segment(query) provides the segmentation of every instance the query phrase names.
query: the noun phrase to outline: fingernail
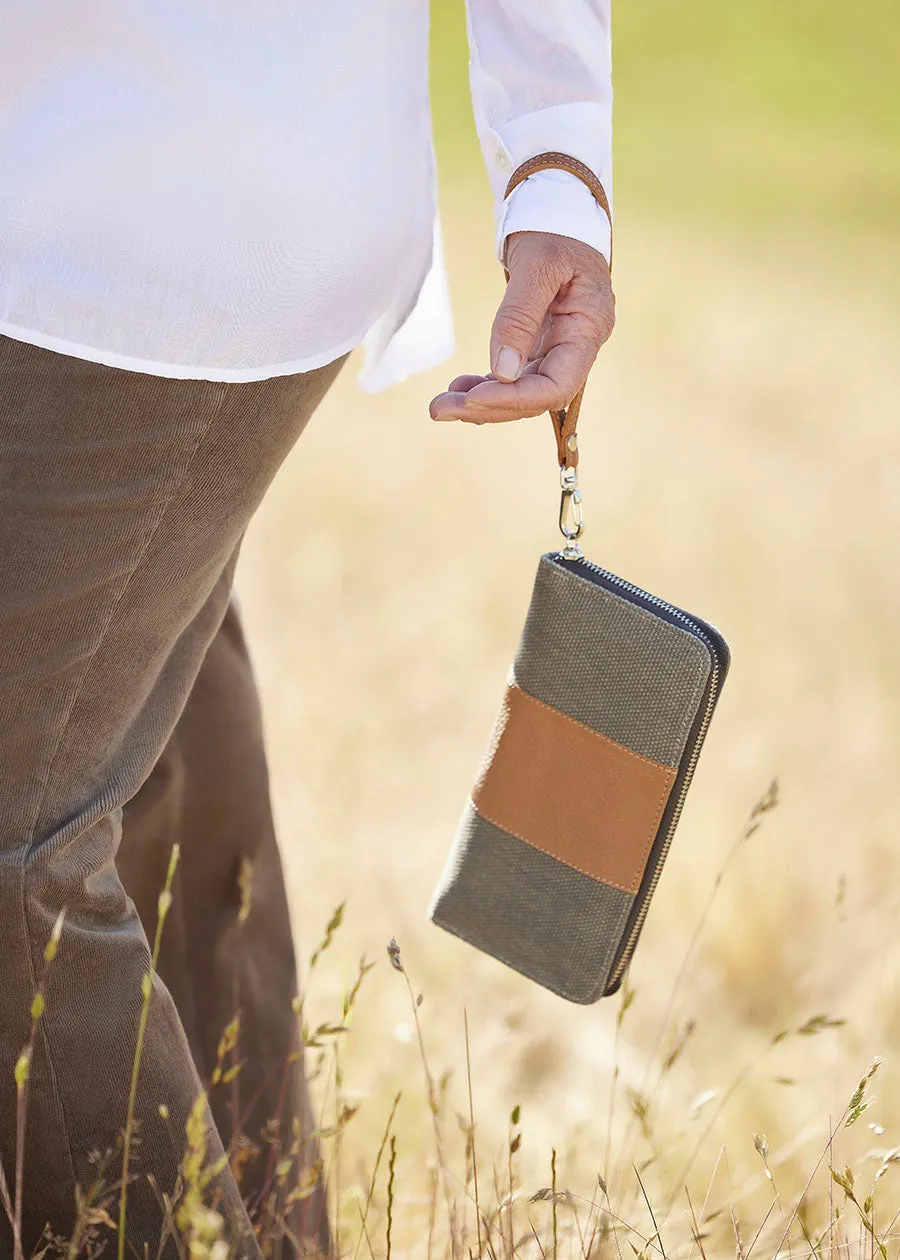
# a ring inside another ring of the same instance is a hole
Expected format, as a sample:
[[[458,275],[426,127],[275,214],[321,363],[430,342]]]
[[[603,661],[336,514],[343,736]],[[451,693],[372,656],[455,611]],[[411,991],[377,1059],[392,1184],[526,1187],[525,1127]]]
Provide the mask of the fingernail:
[[[520,355],[514,348],[507,346],[502,346],[497,354],[494,369],[495,376],[504,382],[511,382],[517,380],[521,372],[522,366],[522,360]]]

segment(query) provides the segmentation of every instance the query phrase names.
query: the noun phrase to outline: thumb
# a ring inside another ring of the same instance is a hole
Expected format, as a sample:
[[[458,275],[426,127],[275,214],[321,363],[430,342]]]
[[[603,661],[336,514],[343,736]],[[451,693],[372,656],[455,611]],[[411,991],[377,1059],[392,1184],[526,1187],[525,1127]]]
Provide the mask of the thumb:
[[[541,275],[539,269],[524,268],[517,273],[513,269],[503,298],[494,320],[491,337],[491,365],[494,376],[500,381],[509,382],[517,380],[529,360],[540,335],[550,305],[558,292],[558,283],[545,273]]]

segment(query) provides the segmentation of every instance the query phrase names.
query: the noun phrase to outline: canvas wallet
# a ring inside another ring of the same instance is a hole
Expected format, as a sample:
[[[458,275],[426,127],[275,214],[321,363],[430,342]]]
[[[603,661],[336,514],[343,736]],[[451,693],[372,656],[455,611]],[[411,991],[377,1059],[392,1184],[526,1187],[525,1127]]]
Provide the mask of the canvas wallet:
[[[578,541],[582,526],[575,432],[581,395],[563,412],[553,413],[562,487],[560,522],[566,545],[540,558],[530,605],[501,710],[431,906],[433,922],[565,998],[585,1004],[617,991],[628,968],[667,854],[729,664],[729,650],[722,636],[708,623],[586,560]],[[566,155],[545,154],[525,165],[533,170],[574,163]]]

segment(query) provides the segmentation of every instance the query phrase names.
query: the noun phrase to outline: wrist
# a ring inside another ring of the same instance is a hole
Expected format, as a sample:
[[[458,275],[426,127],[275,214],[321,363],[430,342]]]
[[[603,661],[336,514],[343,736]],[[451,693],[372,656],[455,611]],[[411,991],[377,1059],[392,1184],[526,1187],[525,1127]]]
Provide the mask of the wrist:
[[[543,232],[576,240],[597,251],[609,263],[611,252],[611,224],[605,210],[601,208],[592,192],[575,176],[566,171],[553,169],[537,171],[514,189],[505,200],[498,224],[497,253],[502,262],[506,256],[508,239],[518,232]]]

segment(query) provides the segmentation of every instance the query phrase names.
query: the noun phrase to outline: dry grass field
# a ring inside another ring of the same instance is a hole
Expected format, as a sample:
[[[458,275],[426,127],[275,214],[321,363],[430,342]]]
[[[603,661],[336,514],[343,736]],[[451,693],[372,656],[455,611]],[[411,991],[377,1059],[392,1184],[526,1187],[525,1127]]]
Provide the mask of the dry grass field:
[[[510,1115],[519,1106],[514,1234],[545,1239],[553,1205],[528,1196],[549,1184],[555,1148],[560,1254],[585,1254],[571,1227],[604,1174],[613,1207],[646,1237],[654,1233],[633,1165],[639,1168],[669,1253],[689,1250],[688,1202],[680,1182],[686,1177],[698,1213],[733,1207],[746,1250],[774,1201],[756,1250],[773,1256],[797,1196],[825,1152],[809,1198],[809,1230],[827,1223],[830,1186],[835,1210],[846,1202],[826,1167],[851,1162],[866,1192],[884,1154],[900,1143],[900,96],[894,82],[898,34],[888,5],[867,4],[845,30],[846,6],[768,3],[728,17],[712,3],[698,5],[685,31],[675,7],[660,1],[620,14],[617,324],[586,401],[581,456],[590,557],[714,621],[732,642],[734,666],[631,974],[629,1009],[617,1000],[574,1009],[429,925],[428,903],[500,698],[540,552],[555,546],[556,480],[549,420],[491,430],[431,424],[427,400],[456,372],[481,370],[502,276],[492,259],[490,209],[467,121],[457,5],[441,4],[436,15],[436,102],[443,205],[460,345],[452,364],[373,398],[354,386],[353,364],[291,455],[248,537],[238,586],[264,692],[274,791],[299,941],[307,959],[336,904],[348,903],[333,945],[315,968],[309,1000],[313,1022],[335,1015],[363,956],[377,963],[358,994],[351,1034],[340,1043],[341,1096],[358,1111],[343,1131],[332,1187],[351,1254],[359,1236],[359,1215],[394,1094],[393,1254],[425,1256],[435,1143],[409,993],[385,953],[394,936],[417,994],[418,1017],[435,1081],[447,1074],[443,1140],[453,1189],[465,1201],[468,1110],[465,1011],[482,1197],[508,1191]],[[876,1054],[886,1058],[871,1086],[876,1104],[824,1151],[860,1077]],[[876,1231],[900,1208],[900,1170],[889,1165],[875,1195]],[[733,1254],[737,1243],[729,1210],[708,1225],[707,1254]],[[371,1251],[384,1255],[386,1154],[371,1219]],[[734,852],[754,805],[778,781],[777,804]],[[875,1246],[851,1203],[844,1211],[848,1250]],[[334,1106],[331,1053],[317,1085],[326,1112]],[[772,1182],[753,1134],[766,1135]],[[726,867],[701,935],[693,934]]]

